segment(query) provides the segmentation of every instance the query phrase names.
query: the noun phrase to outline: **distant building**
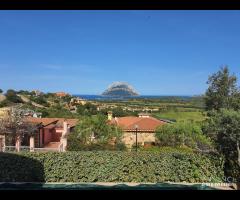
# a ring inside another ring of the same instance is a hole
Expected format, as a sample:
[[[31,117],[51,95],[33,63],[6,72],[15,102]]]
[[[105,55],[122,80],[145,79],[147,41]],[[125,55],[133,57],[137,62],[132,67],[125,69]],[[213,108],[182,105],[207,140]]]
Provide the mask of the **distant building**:
[[[44,93],[38,90],[34,90],[31,92],[35,93],[36,96],[39,96],[44,94]]]
[[[57,92],[53,94],[57,95],[55,96],[61,97],[70,96],[70,94],[63,92]]]
[[[70,106],[80,105],[84,105],[88,102],[87,101],[83,99],[78,97],[75,97],[71,99],[70,102]]]
[[[147,113],[139,113],[139,117],[130,116],[124,117],[117,117],[113,118],[112,116],[112,112],[108,112],[108,120],[110,124],[113,124],[118,126],[123,129],[124,132],[122,141],[124,142],[127,147],[131,147],[136,144],[136,131],[137,133],[138,140],[138,144],[142,145],[142,146],[150,144],[154,144],[156,142],[155,133],[157,127],[163,125],[167,123],[166,121],[159,120],[153,117],[152,117]]]

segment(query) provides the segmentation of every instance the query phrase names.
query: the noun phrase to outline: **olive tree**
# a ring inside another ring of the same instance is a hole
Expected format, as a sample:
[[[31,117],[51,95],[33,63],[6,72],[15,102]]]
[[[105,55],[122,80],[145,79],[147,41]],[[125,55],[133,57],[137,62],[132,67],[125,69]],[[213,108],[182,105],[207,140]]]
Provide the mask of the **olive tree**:
[[[240,107],[240,98],[239,90],[237,86],[237,78],[234,74],[230,74],[228,66],[223,66],[218,72],[211,75],[208,79],[207,84],[209,84],[209,86],[206,92],[205,96],[206,110],[218,110],[222,108],[232,109],[239,109]]]

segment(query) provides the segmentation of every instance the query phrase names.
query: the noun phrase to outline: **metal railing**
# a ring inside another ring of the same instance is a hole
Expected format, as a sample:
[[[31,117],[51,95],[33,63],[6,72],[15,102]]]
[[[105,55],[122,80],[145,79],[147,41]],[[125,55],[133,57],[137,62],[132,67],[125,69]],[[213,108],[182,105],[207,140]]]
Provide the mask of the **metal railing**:
[[[47,152],[51,151],[52,152],[57,152],[61,151],[60,148],[34,148],[34,152]],[[16,147],[14,146],[5,146],[4,151],[5,152],[16,152]],[[20,152],[28,152],[30,151],[30,147],[28,146],[21,146],[20,148]]]
[[[7,152],[16,152],[16,147],[14,146],[5,146],[4,151]],[[30,147],[28,146],[21,146],[20,149],[21,152],[26,152],[30,151]]]
[[[29,152],[30,150],[30,146],[21,146],[20,149],[20,151]]]
[[[16,147],[14,146],[5,146],[4,148],[4,152],[16,152]]]

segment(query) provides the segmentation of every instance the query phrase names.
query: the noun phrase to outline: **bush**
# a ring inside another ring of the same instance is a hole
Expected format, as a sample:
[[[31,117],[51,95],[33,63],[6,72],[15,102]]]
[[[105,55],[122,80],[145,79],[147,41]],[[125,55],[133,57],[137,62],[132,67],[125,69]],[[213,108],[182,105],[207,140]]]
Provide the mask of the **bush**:
[[[10,103],[9,101],[5,99],[5,101],[4,99],[1,103],[0,101],[0,108],[8,106]]]
[[[113,145],[108,145],[111,143],[116,143],[114,144],[120,143],[123,134],[122,130],[118,127],[114,125],[110,125],[107,123],[106,116],[100,115],[96,115],[98,116],[93,116],[89,117],[85,116],[80,119],[79,122],[75,128],[74,127],[74,132],[69,135],[68,136],[68,150],[76,151],[81,150],[92,150],[94,149],[99,150],[103,150],[115,148]],[[93,138],[94,135],[94,140]]]
[[[162,147],[156,146],[152,146],[150,147],[141,147],[140,150],[143,151],[159,152],[166,153],[170,152],[183,153],[192,153],[194,152],[193,149],[192,149],[188,147]]]
[[[213,147],[210,138],[204,135],[201,129],[201,126],[196,123],[190,122],[176,122],[178,123],[170,124],[166,124],[157,128],[156,133],[156,137],[160,146],[168,146],[177,147],[186,146],[193,149],[198,149],[205,150],[212,149]]]
[[[36,159],[28,155],[26,156],[20,154],[6,153],[1,153],[0,151],[0,182],[43,182],[44,180],[44,172],[43,165]]]
[[[38,179],[33,180],[33,175],[30,169],[39,167],[39,171],[44,171],[43,179],[47,182],[164,182],[168,181],[175,182],[184,182],[184,181],[192,183],[201,182],[221,182],[223,177],[223,159],[217,156],[197,154],[193,153],[178,153],[173,151],[163,152],[138,152],[137,154],[134,152],[101,151],[93,152],[86,151],[84,152],[70,152],[60,153],[54,152],[42,153],[38,152],[31,153],[29,152],[17,154],[27,159],[12,160],[6,153],[0,153],[0,181],[37,181]],[[26,160],[37,161],[31,163],[30,168]],[[17,173],[8,173],[9,169],[13,172],[19,172]]]
[[[70,143],[70,145],[68,145],[68,150],[71,151],[100,151],[98,150],[104,151],[108,150],[109,151],[122,151],[127,150],[125,144],[121,143],[117,143],[116,145],[112,145],[107,143],[93,143],[87,144],[79,143],[79,141],[75,140],[71,140]]]
[[[8,90],[6,93],[6,97],[8,101],[15,103],[23,103],[22,99],[18,96],[17,95],[15,91],[13,90]]]

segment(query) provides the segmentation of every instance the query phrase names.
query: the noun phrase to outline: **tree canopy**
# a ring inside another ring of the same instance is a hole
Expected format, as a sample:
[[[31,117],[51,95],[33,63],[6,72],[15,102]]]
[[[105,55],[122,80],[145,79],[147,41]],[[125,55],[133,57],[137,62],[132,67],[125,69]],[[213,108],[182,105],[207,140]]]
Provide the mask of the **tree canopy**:
[[[20,137],[20,139],[24,137],[24,135],[33,135],[37,133],[38,131],[38,126],[25,120],[23,114],[21,110],[16,108],[12,108],[9,112],[8,115],[0,119],[0,131],[1,133],[5,133],[7,138],[15,139],[18,137]]]
[[[98,116],[85,116],[80,120],[73,133],[69,135],[68,144],[70,150],[76,150],[81,149],[81,146],[95,144],[109,144],[113,140],[115,144],[117,144],[121,143],[122,131],[119,127],[113,125],[107,124],[107,121],[106,116],[100,115],[96,115]]]
[[[159,142],[158,142],[160,146],[165,146],[182,147],[186,146],[191,148],[194,149],[203,150],[210,149],[211,147],[211,142],[203,133],[200,126],[198,124],[190,122],[176,122],[178,123],[170,124],[166,124],[158,127],[156,131],[156,136]]]
[[[226,170],[231,169],[231,173],[236,175],[236,176],[240,177],[240,113],[239,111],[235,111],[231,109],[221,109],[217,112],[215,111],[211,112],[211,117],[208,119],[207,124],[207,133],[214,141],[218,150],[225,155],[227,161],[226,166],[227,164]]]
[[[222,108],[228,108],[239,109],[240,107],[240,103],[239,96],[240,98],[239,91],[239,90],[237,86],[237,78],[234,74],[230,75],[229,69],[228,66],[223,66],[218,72],[213,74],[214,75],[209,76],[207,83],[209,86],[206,92],[205,97],[206,109],[209,110],[218,110]]]
[[[17,95],[16,91],[15,91],[11,89],[9,89],[8,91],[7,89],[6,96],[7,100],[13,103],[22,103],[23,102],[21,98],[18,96]]]

